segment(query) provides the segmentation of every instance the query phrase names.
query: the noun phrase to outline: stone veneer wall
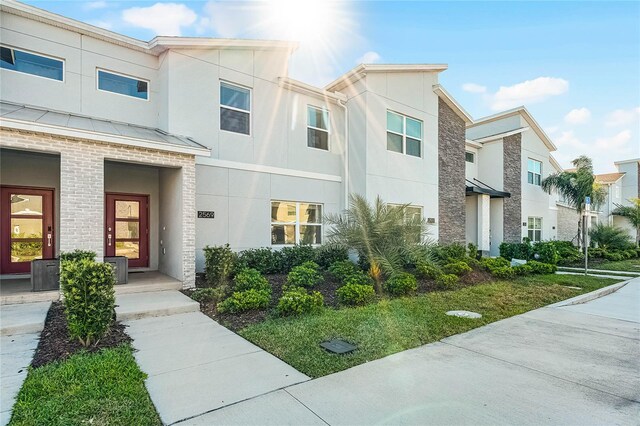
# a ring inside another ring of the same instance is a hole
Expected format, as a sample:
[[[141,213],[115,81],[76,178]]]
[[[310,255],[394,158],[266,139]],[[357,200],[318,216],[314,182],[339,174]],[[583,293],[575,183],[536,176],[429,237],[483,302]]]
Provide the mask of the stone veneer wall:
[[[574,208],[558,205],[557,216],[557,239],[563,241],[570,241],[577,237],[578,230],[578,224],[579,216]],[[573,242],[577,244],[577,241]]]
[[[182,245],[183,287],[195,287],[195,159],[193,155],[166,152],[121,145],[69,138],[37,133],[10,130],[2,128],[0,132],[0,147],[12,148],[30,151],[60,154],[60,204],[59,208],[60,222],[60,251],[70,251],[78,248],[95,251],[99,259],[104,256],[104,160],[112,160],[143,164],[178,168],[182,169]]]
[[[466,231],[465,226],[466,218],[465,195],[466,191],[465,176],[465,123],[443,100],[439,98],[438,111],[438,180],[439,192],[438,197],[439,203],[438,207],[439,223],[439,241],[445,243],[466,243]]]
[[[503,189],[511,194],[510,198],[505,198],[503,204],[503,242],[521,242],[522,238],[522,178],[521,133],[503,138]]]

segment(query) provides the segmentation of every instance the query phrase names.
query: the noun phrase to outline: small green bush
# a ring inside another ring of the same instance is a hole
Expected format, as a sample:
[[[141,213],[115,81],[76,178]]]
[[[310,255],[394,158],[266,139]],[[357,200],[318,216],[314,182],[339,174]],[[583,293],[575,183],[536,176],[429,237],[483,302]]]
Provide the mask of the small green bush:
[[[59,258],[61,262],[66,261],[72,261],[84,259],[95,260],[96,254],[94,251],[77,249],[70,252],[65,252],[60,254]]]
[[[465,275],[473,269],[464,261],[457,261],[459,262],[450,263],[443,266],[442,269],[443,273],[448,274],[453,274],[459,276]]]
[[[328,271],[336,280],[340,282],[345,282],[346,278],[359,272],[363,272],[354,263],[348,260],[344,260],[335,262],[329,266]]]
[[[465,263],[472,269],[477,269],[481,267],[481,265],[480,260],[473,258],[468,257],[465,259]]]
[[[497,278],[502,279],[511,279],[515,276],[516,272],[513,267],[507,266],[503,266],[501,267],[497,267],[490,270],[491,274]]]
[[[435,282],[438,289],[443,290],[449,290],[454,289],[457,285],[459,281],[459,276],[452,274],[442,274],[436,278]]]
[[[191,298],[196,301],[201,303],[214,301],[224,299],[224,293],[220,287],[215,288],[209,287],[207,288],[198,288],[191,294]]]
[[[221,246],[207,246],[203,249],[205,260],[205,274],[207,282],[210,286],[219,286],[228,283],[234,267],[236,256],[231,250],[229,244]]]
[[[529,239],[525,239],[525,241],[521,243],[512,243],[504,242],[500,244],[499,248],[500,256],[508,260],[515,258],[516,259],[528,260],[532,258],[533,254],[533,248],[530,243]]]
[[[98,342],[108,330],[115,316],[115,293],[114,289],[115,281],[112,266],[108,263],[97,262],[86,257],[75,260],[62,260],[60,268],[60,282],[64,299],[65,313],[67,320],[70,337],[79,340],[82,345],[89,346]]]
[[[604,254],[604,258],[609,261],[620,261],[624,259],[624,257],[621,253],[617,252],[605,252]]]
[[[545,242],[538,242],[533,245],[533,258],[541,262],[551,264],[557,264],[560,259],[556,248],[554,243],[550,241]]]
[[[384,290],[389,294],[395,296],[400,296],[409,294],[415,292],[417,289],[417,281],[415,276],[411,274],[404,272],[400,272],[390,277],[384,284]]]
[[[238,313],[253,310],[262,309],[268,307],[271,299],[271,293],[267,290],[262,290],[251,289],[244,291],[236,291],[228,298],[217,304],[217,308],[220,313]]]
[[[481,257],[479,251],[478,247],[476,244],[472,243],[468,243],[467,247],[468,251],[468,257],[472,259],[477,260]]]
[[[299,287],[294,287],[285,291],[279,301],[277,307],[278,314],[282,316],[287,316],[298,315],[320,311],[322,309],[324,302],[322,294],[316,291],[309,293],[304,289]]]
[[[316,258],[316,252],[312,246],[308,245],[297,245],[289,247],[285,247],[280,251],[282,256],[282,273],[288,273],[295,267],[301,265],[306,262],[315,262]]]
[[[465,247],[462,244],[454,243],[453,244],[443,245],[438,244],[433,247],[433,255],[436,260],[441,264],[445,264],[452,263],[456,261],[463,261],[467,256],[467,252]]]
[[[605,258],[607,251],[601,248],[589,248],[588,251],[588,255],[589,259],[601,259]],[[584,258],[584,254],[582,253],[580,254],[583,256],[583,260]]]
[[[270,248],[257,248],[245,250],[239,253],[237,269],[251,268],[257,270],[266,275],[281,273],[283,272],[283,266],[282,255],[280,251],[275,251]]]
[[[268,281],[257,269],[247,268],[238,272],[234,278],[234,291],[240,292],[252,289],[257,290],[266,290],[271,292],[271,287]]]
[[[554,265],[544,263],[536,261],[530,261],[526,264],[530,267],[533,274],[552,274],[556,272],[558,268]]]
[[[419,276],[421,277],[436,280],[443,272],[439,267],[433,263],[429,262],[421,262],[416,265],[416,270]]]
[[[368,275],[361,271],[357,271],[357,272],[351,275],[347,276],[345,280],[341,283],[344,285],[354,284],[359,285],[365,285],[374,286],[374,280]]]
[[[337,290],[337,294],[339,302],[344,305],[356,306],[357,305],[364,305],[372,301],[375,297],[375,291],[372,285],[353,283],[350,282],[341,287]]]
[[[495,258],[482,258],[481,263],[482,267],[491,272],[492,269],[500,267],[508,267],[510,266],[510,262],[506,259],[502,257],[499,257]]]
[[[292,268],[287,277],[287,285],[294,287],[303,287],[310,288],[323,281],[323,277],[319,270],[319,266],[314,262],[309,261]]]
[[[517,265],[513,267],[512,268],[512,269],[515,274],[515,275],[522,276],[530,275],[534,272],[533,271],[532,267],[528,264],[525,264],[521,265]]]
[[[579,261],[584,260],[584,256],[582,252],[575,247],[571,241],[550,241],[554,246],[559,258],[558,262],[564,264],[571,264]]]
[[[637,253],[636,249],[627,249],[625,252],[627,256],[628,259],[631,259],[637,257]]]
[[[330,245],[324,245],[316,249],[315,261],[320,267],[324,269],[328,269],[332,265],[337,262],[344,261],[348,261],[348,253],[347,248]]]
[[[589,232],[591,243],[608,251],[625,250],[633,247],[631,238],[627,232],[621,228],[614,226],[607,225],[602,223],[598,223]]]

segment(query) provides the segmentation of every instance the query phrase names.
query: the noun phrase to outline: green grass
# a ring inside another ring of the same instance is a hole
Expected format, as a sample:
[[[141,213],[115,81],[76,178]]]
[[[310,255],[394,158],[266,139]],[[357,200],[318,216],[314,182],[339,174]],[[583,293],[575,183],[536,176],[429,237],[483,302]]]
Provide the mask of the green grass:
[[[244,328],[239,334],[285,361],[300,371],[312,377],[319,377],[404,350],[422,345],[490,323],[612,284],[619,281],[605,278],[564,275],[547,275],[516,278],[511,282],[495,282],[448,292],[436,292],[414,297],[386,300],[360,308],[325,309],[322,313],[294,318],[277,318]],[[319,347],[319,343],[330,338],[343,338],[357,345],[359,349],[352,354],[340,355],[330,354]],[[476,320],[447,316],[445,311],[462,309],[481,313],[484,317]],[[580,291],[567,286],[581,287]]]
[[[30,370],[17,398],[10,425],[76,425],[83,424],[95,426],[104,425],[157,425],[161,423],[144,385],[145,374],[139,369],[133,356],[131,346],[125,345],[112,349],[107,349],[94,353],[82,353],[74,355],[66,360]]]
[[[608,270],[615,271],[621,271],[640,272],[640,258],[633,258],[635,259],[630,259],[619,261],[590,262],[588,266],[590,269]]]

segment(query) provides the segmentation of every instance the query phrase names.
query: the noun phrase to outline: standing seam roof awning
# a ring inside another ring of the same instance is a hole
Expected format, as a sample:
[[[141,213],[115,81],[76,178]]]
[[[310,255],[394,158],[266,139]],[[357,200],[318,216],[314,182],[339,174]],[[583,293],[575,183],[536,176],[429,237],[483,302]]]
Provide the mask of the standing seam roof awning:
[[[131,124],[107,120],[64,112],[49,110],[36,107],[0,101],[0,127],[46,133],[62,136],[79,138],[111,143],[141,147],[163,151],[209,156],[211,150],[188,137],[171,134],[158,129]]]

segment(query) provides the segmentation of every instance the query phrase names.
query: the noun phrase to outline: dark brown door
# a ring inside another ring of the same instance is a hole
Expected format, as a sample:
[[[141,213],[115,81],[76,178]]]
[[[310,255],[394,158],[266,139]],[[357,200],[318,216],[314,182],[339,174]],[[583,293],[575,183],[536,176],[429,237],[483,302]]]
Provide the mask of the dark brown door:
[[[30,273],[31,260],[53,258],[55,253],[55,242],[53,208],[54,190],[28,187],[1,186],[0,191],[0,245],[0,273],[4,274],[21,273]]]
[[[106,209],[105,250],[106,256],[128,256],[128,265],[132,268],[149,266],[149,234],[148,225],[149,221],[148,200],[148,195],[106,193]]]

